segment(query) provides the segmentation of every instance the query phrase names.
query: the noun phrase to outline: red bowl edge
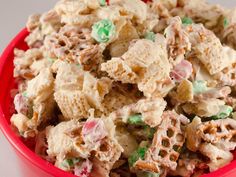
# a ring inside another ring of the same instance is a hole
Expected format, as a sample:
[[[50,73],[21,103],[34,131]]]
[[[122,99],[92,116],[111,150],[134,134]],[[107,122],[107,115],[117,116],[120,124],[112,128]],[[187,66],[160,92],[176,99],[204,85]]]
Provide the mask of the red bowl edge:
[[[7,139],[16,151],[28,160],[30,163],[44,171],[53,176],[60,177],[75,177],[75,175],[73,175],[62,170],[49,163],[38,156],[27,147],[26,146],[13,131],[9,125],[6,119],[2,109],[2,106],[0,104],[0,128],[3,133]],[[10,43],[7,47],[3,52],[0,58],[0,79],[1,79],[3,68],[8,58],[14,50],[15,46],[21,41],[25,39],[25,38],[29,33],[25,27]]]

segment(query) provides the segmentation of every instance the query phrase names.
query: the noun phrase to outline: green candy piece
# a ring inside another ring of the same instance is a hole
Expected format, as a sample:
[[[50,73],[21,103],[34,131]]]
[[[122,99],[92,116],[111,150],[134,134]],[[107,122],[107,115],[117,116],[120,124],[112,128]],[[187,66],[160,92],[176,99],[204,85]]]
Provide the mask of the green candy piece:
[[[188,17],[184,17],[183,19],[182,17],[182,24],[187,25],[193,24],[193,20],[192,19]]]
[[[74,164],[73,160],[71,159],[66,159],[62,162],[62,166],[66,168],[69,168],[73,166]]]
[[[153,139],[154,135],[156,131],[156,129],[154,128],[149,127],[151,126],[145,125],[144,128],[145,131],[147,136],[149,139]]]
[[[80,162],[80,158],[72,158],[70,159],[65,159],[61,164],[63,167],[68,168],[72,167],[79,162]]]
[[[140,114],[136,114],[129,116],[128,121],[127,120],[128,124],[130,124],[138,126],[142,126],[143,129],[139,131],[143,131],[143,132],[148,139],[153,139],[154,133],[155,135],[156,130],[155,128],[151,128],[149,125],[145,124],[145,123],[142,119],[142,115]]]
[[[232,113],[233,109],[232,107],[227,105],[223,105],[223,107],[222,105],[219,112],[217,115],[210,117],[214,120],[227,118]]]
[[[136,161],[140,159],[144,160],[146,151],[147,151],[147,148],[145,147],[140,147],[135,151],[134,151],[128,159],[129,165],[132,167],[135,163]]]
[[[107,5],[106,0],[99,0],[100,7],[101,6],[106,6]]]
[[[68,159],[66,160],[69,166],[73,166],[74,164],[73,160],[72,159]]]
[[[92,26],[92,36],[97,42],[104,43],[108,42],[115,34],[116,29],[115,26],[111,20],[107,19],[104,19],[96,23]]]
[[[128,122],[129,124],[138,125],[145,125],[142,119],[142,115],[140,114],[134,114],[136,115],[132,115],[128,118]]]
[[[21,94],[25,97],[27,97],[27,92],[26,91]]]
[[[156,37],[154,32],[147,32],[145,35],[145,39],[151,40],[151,41],[155,42],[155,39]]]
[[[224,18],[223,24],[225,28],[226,27],[229,25],[229,22],[227,18]]]
[[[207,83],[205,81],[201,80],[196,80],[198,81],[194,81],[193,84],[193,88],[194,94],[197,94],[207,91]]]

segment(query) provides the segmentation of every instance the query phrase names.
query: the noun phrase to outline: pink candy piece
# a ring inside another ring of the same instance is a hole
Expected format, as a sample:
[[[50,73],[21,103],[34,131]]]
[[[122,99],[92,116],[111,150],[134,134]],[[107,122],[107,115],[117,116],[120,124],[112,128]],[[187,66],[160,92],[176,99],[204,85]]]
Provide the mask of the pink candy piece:
[[[170,76],[175,82],[179,82],[183,80],[184,79],[188,79],[191,75],[193,71],[192,65],[189,61],[185,60],[182,60],[179,64],[175,65],[173,70],[171,71]]]
[[[92,164],[87,158],[87,160],[83,162],[80,166],[75,166],[74,173],[76,176],[83,177],[89,177],[92,170]]]
[[[84,125],[82,129],[82,136],[84,140],[85,141],[89,142],[94,143],[98,142],[107,136],[107,132],[105,128],[105,126],[102,120],[98,119],[88,119],[86,123]]]
[[[23,113],[21,114],[27,115],[28,109],[28,103],[27,98],[26,98],[21,94],[20,93],[18,94],[14,97],[14,102],[15,108],[18,113]]]
[[[83,132],[86,134],[88,134],[91,130],[95,128],[98,123],[97,121],[93,120],[91,121],[87,121],[83,127]]]

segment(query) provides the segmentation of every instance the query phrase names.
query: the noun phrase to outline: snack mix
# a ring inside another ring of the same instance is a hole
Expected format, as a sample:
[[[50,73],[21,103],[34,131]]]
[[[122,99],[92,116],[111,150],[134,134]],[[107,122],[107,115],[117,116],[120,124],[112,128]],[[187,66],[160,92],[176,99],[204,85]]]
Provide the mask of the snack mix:
[[[14,97],[15,113],[11,118],[12,128],[26,141],[35,142],[32,148],[39,156],[63,170],[80,177],[162,177],[169,176],[196,177],[216,170],[230,163],[233,159],[232,152],[236,146],[236,10],[227,9],[217,5],[208,4],[205,0],[154,0],[146,3],[140,0],[111,0],[107,2],[103,0],[60,0],[53,9],[41,15],[37,14],[29,17],[27,24],[29,34],[25,40],[29,47],[27,51],[15,49],[14,70],[14,76],[18,85],[18,91]]]

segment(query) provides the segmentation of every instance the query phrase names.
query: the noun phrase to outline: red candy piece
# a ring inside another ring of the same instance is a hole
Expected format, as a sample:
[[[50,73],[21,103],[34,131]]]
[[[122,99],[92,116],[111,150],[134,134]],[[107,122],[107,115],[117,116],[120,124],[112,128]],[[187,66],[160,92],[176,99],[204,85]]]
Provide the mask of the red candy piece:
[[[88,123],[87,121],[83,127],[83,134],[87,134],[97,125],[97,121],[88,121]]]
[[[82,129],[82,136],[85,141],[87,140],[91,142],[98,142],[104,138],[107,134],[107,132],[105,128],[105,126],[102,120],[98,119],[93,119],[95,120],[88,120],[84,125]]]
[[[175,82],[180,82],[184,79],[188,79],[191,75],[193,71],[192,65],[189,61],[185,60],[182,60],[179,64],[175,65],[173,70],[171,71],[170,76]]]
[[[74,172],[76,176],[83,177],[89,177],[92,170],[92,163],[88,160],[84,161],[80,166],[75,166]]]
[[[18,113],[23,113],[21,114],[27,115],[28,109],[28,103],[26,98],[21,94],[17,94],[14,99],[14,102],[15,108]]]

